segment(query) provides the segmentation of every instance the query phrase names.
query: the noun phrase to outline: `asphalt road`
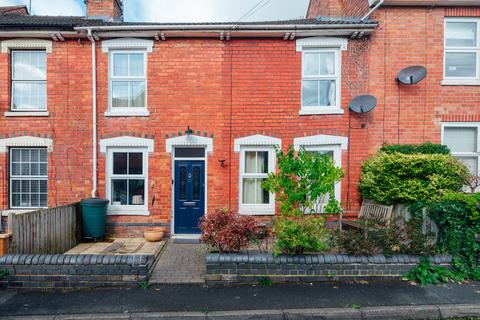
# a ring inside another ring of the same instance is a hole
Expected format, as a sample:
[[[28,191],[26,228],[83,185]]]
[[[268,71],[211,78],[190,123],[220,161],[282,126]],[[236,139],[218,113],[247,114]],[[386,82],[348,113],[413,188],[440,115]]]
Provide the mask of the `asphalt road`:
[[[138,287],[132,288],[87,290],[63,292],[20,291],[0,290],[0,316],[111,313],[208,311],[249,310],[268,310],[316,308],[354,308],[376,306],[436,305],[449,304],[480,304],[480,282],[465,284],[448,284],[424,287],[414,286],[404,282],[373,282],[371,283],[335,283],[297,284],[275,284],[271,286],[251,286],[207,287],[200,285],[159,285],[144,289]]]

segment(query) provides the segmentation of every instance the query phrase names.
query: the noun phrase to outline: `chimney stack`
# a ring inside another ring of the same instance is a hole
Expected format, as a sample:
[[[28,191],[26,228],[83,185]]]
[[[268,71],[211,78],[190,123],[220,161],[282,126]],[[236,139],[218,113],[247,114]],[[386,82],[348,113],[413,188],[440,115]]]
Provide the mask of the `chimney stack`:
[[[123,4],[122,0],[86,0],[86,14],[87,18],[97,18],[103,19],[107,21],[123,21]]]

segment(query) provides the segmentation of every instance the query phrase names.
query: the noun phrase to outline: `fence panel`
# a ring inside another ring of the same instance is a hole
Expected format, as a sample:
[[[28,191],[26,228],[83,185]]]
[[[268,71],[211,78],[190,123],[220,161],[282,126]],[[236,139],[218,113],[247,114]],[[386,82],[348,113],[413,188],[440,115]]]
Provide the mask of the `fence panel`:
[[[8,224],[12,237],[9,253],[22,254],[57,254],[66,252],[78,244],[81,233],[81,211],[79,203],[75,203],[69,205],[47,209],[43,209],[22,213],[9,213]]]

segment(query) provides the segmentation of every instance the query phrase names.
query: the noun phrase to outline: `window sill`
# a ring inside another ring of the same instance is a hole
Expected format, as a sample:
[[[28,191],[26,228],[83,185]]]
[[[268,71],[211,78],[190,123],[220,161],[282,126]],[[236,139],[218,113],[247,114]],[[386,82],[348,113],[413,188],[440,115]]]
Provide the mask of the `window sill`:
[[[449,79],[445,79],[441,81],[441,85],[444,86],[480,86],[480,80],[457,80]]]
[[[147,210],[142,210],[134,211],[136,210],[131,210],[125,209],[127,210],[108,210],[107,213],[108,216],[149,216],[150,214],[151,213]]]
[[[4,113],[5,118],[6,117],[47,117],[49,116],[49,112],[47,111],[8,111]]]
[[[260,216],[267,215],[272,216],[270,215],[275,215],[275,208],[273,207],[260,207],[250,206],[240,205],[239,210],[239,214],[242,215]]]
[[[328,108],[320,107],[317,109],[302,109],[299,111],[299,115],[320,115],[337,114],[339,115],[344,114],[344,110],[340,108]]]
[[[151,115],[149,111],[145,109],[145,110],[117,111],[108,111],[104,113],[106,117],[143,117]]]

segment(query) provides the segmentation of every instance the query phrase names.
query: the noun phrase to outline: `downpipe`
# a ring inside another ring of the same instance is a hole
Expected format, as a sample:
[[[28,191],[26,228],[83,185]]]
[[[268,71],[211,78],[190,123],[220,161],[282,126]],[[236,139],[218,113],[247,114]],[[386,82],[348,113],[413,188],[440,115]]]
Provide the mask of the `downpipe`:
[[[97,192],[97,115],[96,90],[97,92],[96,85],[96,42],[92,34],[92,29],[87,29],[87,36],[91,43],[92,57],[92,142],[93,148],[92,155],[93,161],[92,170],[92,189],[91,194],[92,198],[96,198]]]

